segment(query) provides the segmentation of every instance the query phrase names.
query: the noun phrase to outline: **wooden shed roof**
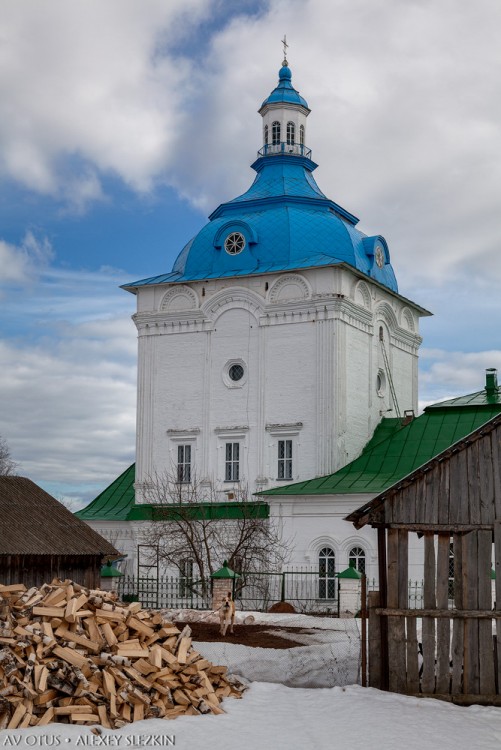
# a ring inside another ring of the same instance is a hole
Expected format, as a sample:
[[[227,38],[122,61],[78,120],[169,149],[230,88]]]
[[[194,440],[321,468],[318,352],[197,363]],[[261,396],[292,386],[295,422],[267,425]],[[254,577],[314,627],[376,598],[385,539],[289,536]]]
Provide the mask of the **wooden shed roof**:
[[[111,544],[72,513],[67,508],[29,479],[17,476],[0,476],[0,555],[114,555],[119,553]]]
[[[451,526],[469,523],[473,525],[491,525],[498,504],[501,508],[501,415],[500,413],[426,462],[349,515],[345,520],[352,522],[358,529],[367,524],[378,525],[390,525],[390,518],[396,522],[423,523],[427,521],[437,526]],[[398,501],[397,517],[393,518],[393,506]],[[463,506],[451,509],[451,503]]]

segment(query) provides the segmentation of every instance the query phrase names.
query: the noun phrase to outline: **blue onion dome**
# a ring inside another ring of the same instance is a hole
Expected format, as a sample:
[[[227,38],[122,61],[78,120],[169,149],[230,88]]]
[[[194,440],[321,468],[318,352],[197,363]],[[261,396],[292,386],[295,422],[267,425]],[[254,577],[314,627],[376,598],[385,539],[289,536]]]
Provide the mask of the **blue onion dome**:
[[[343,264],[352,268],[397,293],[398,289],[387,243],[382,236],[367,236],[357,228],[358,218],[326,196],[317,185],[313,173],[317,166],[311,159],[309,148],[305,152],[284,148],[263,155],[260,150],[252,167],[256,173],[253,183],[243,194],[218,206],[209,217],[209,221],[179,253],[171,272],[125,285],[128,289],[150,284],[179,283],[210,279],[233,278]],[[274,108],[280,109],[280,103],[308,108],[306,102],[292,86],[290,69],[284,60],[277,86],[264,103],[277,103]]]
[[[307,102],[292,85],[292,70],[288,67],[286,59],[279,72],[279,81],[278,85],[264,101],[262,107],[270,103],[288,103],[297,104],[309,110]]]

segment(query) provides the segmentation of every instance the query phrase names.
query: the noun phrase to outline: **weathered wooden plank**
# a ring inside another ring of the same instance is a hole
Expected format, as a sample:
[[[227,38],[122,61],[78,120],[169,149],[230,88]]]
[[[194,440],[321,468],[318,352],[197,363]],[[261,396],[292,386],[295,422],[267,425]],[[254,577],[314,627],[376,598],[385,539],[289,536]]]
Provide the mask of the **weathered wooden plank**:
[[[375,523],[371,525],[375,528],[383,527],[386,528],[405,529],[419,533],[423,533],[427,531],[438,534],[448,532],[451,534],[456,533],[467,533],[471,531],[482,530],[493,530],[493,524],[448,524],[402,523],[383,524]]]
[[[451,684],[450,665],[450,619],[443,617],[437,623],[437,672],[436,693],[449,693]],[[450,538],[448,534],[438,535],[437,554],[437,579],[436,598],[437,608],[448,610],[449,566],[449,560]]]
[[[451,652],[452,660],[452,678],[451,693],[457,694],[463,691],[464,637],[464,619],[455,619],[453,623],[452,646]],[[462,543],[463,535],[454,534],[453,539],[454,571],[454,601],[455,607],[458,611],[462,611],[464,606],[463,583],[463,550]]]
[[[406,626],[407,662],[406,666],[407,682],[407,693],[415,693],[419,691],[419,675],[418,652],[417,629],[416,617],[406,617]]]
[[[501,520],[496,520],[494,526],[494,567],[496,575],[495,584],[495,594],[494,613],[497,615],[501,614]],[[497,673],[497,690],[501,695],[501,622],[499,618],[496,621],[497,647],[497,660],[495,666]]]
[[[389,670],[389,689],[394,692],[403,693],[406,687],[405,668],[405,625],[402,617],[395,617],[388,624],[388,648]],[[400,566],[399,553],[400,549],[399,542],[399,535],[403,532],[396,530],[388,530],[387,556],[388,584],[387,601],[389,607],[399,608],[399,588]]]
[[[495,519],[501,519],[501,431],[498,426],[490,435],[491,443],[490,448],[492,456],[493,474],[493,488],[495,512]]]
[[[460,471],[459,467],[460,463],[459,454],[457,453],[451,455],[449,461],[449,516],[448,520],[451,525],[462,523],[469,523],[469,519],[466,521],[461,515],[461,490],[460,486],[461,482]]]
[[[457,454],[458,460],[457,466],[458,474],[458,482],[457,495],[459,506],[459,521],[463,523],[473,523],[470,514],[468,476],[468,462],[463,452]],[[478,523],[479,519],[475,522]]]
[[[459,619],[464,620],[469,618],[477,620],[494,619],[501,619],[501,612],[495,612],[491,610],[482,610],[428,609],[399,609],[383,608],[379,607],[377,614],[388,617],[397,617],[401,616],[418,618],[427,617],[437,619]]]
[[[380,596],[378,591],[372,591],[368,593],[369,625],[369,686],[374,688],[381,689],[381,617],[376,614],[376,609],[380,603]]]
[[[422,692],[426,694],[432,694],[435,689],[435,618],[423,617],[422,628],[423,669],[421,683]],[[436,609],[436,596],[435,577],[436,573],[435,556],[435,538],[433,534],[427,532],[424,536],[424,578],[423,599],[424,609]]]
[[[439,477],[438,482],[438,524],[448,524],[449,518],[450,491],[449,480],[449,461],[442,461],[438,466]]]
[[[381,606],[387,606],[387,563],[386,540],[386,530],[383,528],[377,528],[378,552],[379,593]],[[388,619],[384,617],[380,619],[381,639],[381,674],[380,678],[382,690],[387,690],[389,683],[388,644]]]
[[[478,610],[478,532],[471,532],[463,537],[463,585],[465,609]],[[464,644],[464,692],[471,694],[478,694],[480,689],[479,680],[479,656],[478,621],[468,617],[465,621]]]
[[[480,493],[480,511],[482,523],[493,523],[495,518],[494,481],[494,472],[499,469],[493,465],[491,434],[483,436],[479,442],[479,451],[480,479],[479,483]]]
[[[470,517],[470,522],[475,525],[481,523],[480,494],[480,475],[479,442],[480,441],[476,440],[466,448],[467,479],[468,491],[468,502]]]
[[[426,482],[428,498],[427,519],[428,517],[430,523],[434,524],[438,522],[439,508],[438,510],[439,502],[439,464],[426,474]]]
[[[423,476],[417,478],[415,483],[416,487],[416,501],[415,505],[416,509],[416,513],[415,517],[417,522],[427,523],[426,512],[426,504],[425,481]]]
[[[478,622],[479,656],[479,688],[480,694],[489,694],[495,692],[494,654],[494,648],[492,634],[492,622],[483,620]],[[492,606],[491,572],[492,558],[492,534],[487,531],[478,531],[478,607],[485,609]]]

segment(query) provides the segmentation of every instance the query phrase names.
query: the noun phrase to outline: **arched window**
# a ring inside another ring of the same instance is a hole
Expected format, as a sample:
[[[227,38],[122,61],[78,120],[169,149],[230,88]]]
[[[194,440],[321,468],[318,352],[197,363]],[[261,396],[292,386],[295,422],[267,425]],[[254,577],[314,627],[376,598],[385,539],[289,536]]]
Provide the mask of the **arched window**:
[[[264,144],[268,146],[269,130],[268,125],[265,125],[264,128]]]
[[[287,124],[287,144],[290,145],[294,145],[295,141],[295,125],[293,122],[289,121]]]
[[[357,546],[352,548],[349,553],[349,565],[353,567],[362,574],[366,574],[366,559],[365,552],[363,548]]]
[[[272,124],[272,144],[275,145],[279,145],[280,143],[281,133],[281,129],[280,122],[276,121],[275,120]]]
[[[320,550],[318,559],[319,565],[319,593],[318,595],[320,599],[334,599],[336,595],[335,561],[335,554],[333,549],[329,547],[325,547]]]
[[[305,141],[305,130],[304,125],[300,125],[299,131],[300,139],[300,144],[303,145],[304,145]]]

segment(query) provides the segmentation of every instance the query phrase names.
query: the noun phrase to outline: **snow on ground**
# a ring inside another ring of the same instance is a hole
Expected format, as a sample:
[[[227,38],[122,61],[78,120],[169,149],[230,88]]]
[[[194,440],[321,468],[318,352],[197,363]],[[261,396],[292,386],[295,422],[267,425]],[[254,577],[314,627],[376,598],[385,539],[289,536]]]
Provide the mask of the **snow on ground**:
[[[356,620],[300,615],[247,612],[236,612],[236,630],[239,623],[252,620],[253,624],[276,626],[297,627],[307,632],[301,634],[281,632],[281,636],[305,643],[304,647],[285,649],[251,648],[240,644],[217,642],[194,642],[194,648],[214,663],[227,665],[230,671],[251,681],[274,682],[293,687],[331,687],[359,682],[360,638]],[[187,622],[198,620],[214,623],[216,629],[219,616],[194,610],[165,610],[163,614],[171,620]]]
[[[103,730],[99,737],[92,734],[88,728],[64,725],[0,732],[0,747],[58,747],[62,748],[95,747],[137,748],[169,746],[184,750],[329,750],[335,748],[347,748],[353,750],[498,750],[501,746],[501,709],[480,707],[461,708],[430,699],[409,698],[357,686],[322,689],[297,689],[269,683],[254,683],[241,700],[227,699],[224,704],[227,714],[218,716],[181,717],[173,721],[151,720],[136,723],[118,731]]]
[[[302,652],[310,657],[304,661],[304,678],[311,681],[311,660],[315,647],[319,653],[326,643],[308,646],[287,650],[241,648],[246,651],[239,656],[240,665],[260,671],[260,681],[252,682],[241,700],[226,699],[223,704],[226,714],[217,716],[180,717],[174,721],[150,720],[135,723],[117,731],[101,729],[101,736],[93,735],[89,728],[57,724],[38,729],[0,731],[0,747],[57,747],[61,748],[98,747],[129,748],[173,747],[184,750],[320,750],[347,748],[351,750],[490,750],[501,750],[501,708],[475,706],[463,708],[431,699],[412,698],[356,686],[321,688],[288,687],[278,682],[282,677],[281,655]],[[302,627],[330,631],[335,642],[341,642],[349,626],[328,618],[305,618],[300,620]],[[257,624],[293,625],[289,615],[265,616],[252,612]],[[197,643],[196,648],[209,656],[208,648],[221,645],[225,648],[233,644]],[[352,658],[352,669],[358,669],[358,654]],[[226,650],[224,655],[239,660]]]

